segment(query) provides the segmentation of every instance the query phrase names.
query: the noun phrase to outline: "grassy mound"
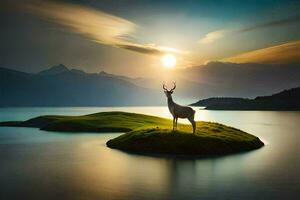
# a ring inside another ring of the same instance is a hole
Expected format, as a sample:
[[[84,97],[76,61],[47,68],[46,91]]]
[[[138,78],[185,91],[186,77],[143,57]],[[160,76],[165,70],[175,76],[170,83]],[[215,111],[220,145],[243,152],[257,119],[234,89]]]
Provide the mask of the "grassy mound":
[[[131,131],[136,129],[147,128],[152,128],[158,126],[166,127],[170,127],[171,122],[170,120],[158,117],[140,114],[131,113],[123,112],[102,112],[98,113],[80,116],[41,116],[24,121],[0,122],[0,126],[8,126],[31,127],[39,128],[42,130],[51,131],[74,132],[126,132]]]
[[[178,131],[169,130],[172,126],[172,121],[167,119],[153,116],[132,113],[120,112],[103,112],[81,116],[41,116],[25,121],[0,122],[0,126],[34,127],[49,131],[80,132],[128,132],[120,136],[107,142],[107,146],[113,148],[137,153],[156,154],[188,155],[207,156],[214,156],[235,153],[260,148],[265,144],[256,137],[237,129],[216,123],[206,122],[196,122],[197,130],[195,134],[192,134],[192,127],[188,124],[178,124]]]
[[[216,156],[230,154],[247,151],[260,148],[264,145],[260,139],[254,136],[239,130],[215,123],[202,122],[197,124],[197,133],[193,134],[190,132],[180,131],[173,131],[169,129],[154,128],[138,130],[129,132],[107,142],[107,147],[143,154],[161,154],[184,155],[211,156]]]

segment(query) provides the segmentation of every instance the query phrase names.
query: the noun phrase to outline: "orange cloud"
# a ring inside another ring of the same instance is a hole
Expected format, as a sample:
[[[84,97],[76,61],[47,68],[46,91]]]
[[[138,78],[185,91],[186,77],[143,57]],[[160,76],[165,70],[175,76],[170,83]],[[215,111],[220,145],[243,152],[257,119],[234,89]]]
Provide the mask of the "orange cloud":
[[[224,59],[222,61],[228,62],[243,63],[255,62],[256,63],[270,63],[275,64],[292,63],[296,63],[300,62],[300,40],[296,41],[290,42],[284,44],[278,45],[249,52],[248,52]]]
[[[137,25],[130,21],[104,12],[90,8],[68,3],[44,1],[32,1],[34,2],[22,4],[23,10],[41,18],[55,23],[67,28],[70,31],[81,35],[95,42],[102,44],[146,54],[151,54],[155,55],[159,54],[172,53],[180,54],[184,51],[167,47],[156,45],[140,44],[130,41],[129,38],[133,38],[137,28]]]

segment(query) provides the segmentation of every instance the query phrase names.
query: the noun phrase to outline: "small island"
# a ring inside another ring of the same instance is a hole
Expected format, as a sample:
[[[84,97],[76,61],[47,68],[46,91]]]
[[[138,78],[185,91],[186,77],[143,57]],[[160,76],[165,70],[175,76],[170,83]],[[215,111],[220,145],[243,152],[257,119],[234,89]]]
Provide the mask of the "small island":
[[[260,148],[265,144],[257,137],[235,128],[229,127],[218,123],[206,122],[197,122],[197,130],[195,134],[192,134],[192,127],[188,124],[178,124],[178,129],[175,131],[171,130],[172,125],[172,121],[164,118],[140,114],[123,112],[103,112],[94,114],[79,116],[42,116],[23,121],[0,122],[0,126],[29,127],[39,128],[46,131],[55,131],[75,133],[84,132],[127,132],[107,142],[108,147],[130,152],[141,154],[174,155],[209,156],[217,156],[243,152]]]
[[[267,96],[259,96],[253,99],[242,98],[228,97],[216,97],[200,100],[197,102],[190,105],[192,106],[197,106],[204,107],[208,110],[266,110],[273,111],[271,110],[282,111],[300,111],[300,87],[297,87],[274,94]]]

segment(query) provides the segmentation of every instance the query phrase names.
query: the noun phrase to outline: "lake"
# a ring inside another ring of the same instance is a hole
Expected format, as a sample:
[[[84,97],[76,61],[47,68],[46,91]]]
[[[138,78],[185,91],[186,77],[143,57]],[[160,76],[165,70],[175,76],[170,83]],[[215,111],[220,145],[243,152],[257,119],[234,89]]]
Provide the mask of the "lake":
[[[189,199],[193,200],[206,199],[251,199],[300,199],[300,112],[250,111],[210,111],[197,109],[196,116],[197,120],[213,121],[236,127],[259,137],[265,142],[266,146],[260,149],[246,153],[217,158],[195,159],[182,159],[150,157],[130,154],[117,150],[110,149],[105,146],[106,141],[119,135],[115,133],[99,134],[78,134],[46,132],[31,128],[0,127],[0,199],[6,200],[13,199],[65,199],[80,200],[84,199],[123,200],[158,200]],[[50,114],[73,115],[80,115],[104,111],[116,110],[156,115],[171,118],[166,107],[73,107],[63,108],[0,108],[0,121],[13,120],[25,120],[36,116]]]

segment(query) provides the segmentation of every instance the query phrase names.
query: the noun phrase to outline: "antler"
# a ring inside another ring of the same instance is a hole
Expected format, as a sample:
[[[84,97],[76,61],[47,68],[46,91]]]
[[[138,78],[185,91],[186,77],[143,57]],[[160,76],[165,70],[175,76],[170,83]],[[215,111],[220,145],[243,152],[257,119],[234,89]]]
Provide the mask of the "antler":
[[[167,91],[167,89],[165,85],[165,83],[163,83],[163,89]]]
[[[172,89],[169,91],[172,91],[176,89],[176,82],[174,81],[173,83],[174,85]]]

